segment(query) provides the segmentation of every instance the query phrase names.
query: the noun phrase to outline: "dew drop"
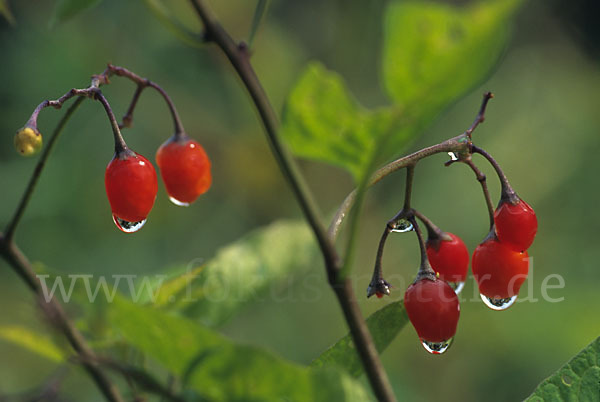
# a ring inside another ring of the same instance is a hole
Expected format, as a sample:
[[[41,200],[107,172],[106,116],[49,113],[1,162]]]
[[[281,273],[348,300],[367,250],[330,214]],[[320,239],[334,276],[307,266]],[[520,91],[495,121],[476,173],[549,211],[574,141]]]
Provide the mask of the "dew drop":
[[[450,346],[453,340],[453,338],[448,339],[448,340],[440,342],[430,342],[423,339],[421,339],[421,342],[426,351],[432,354],[443,354]]]
[[[178,206],[186,207],[190,205],[189,203],[184,202],[180,201],[175,198],[170,196],[169,198],[172,203]]]
[[[457,155],[453,152],[448,152],[448,154],[450,157],[452,161],[458,161],[459,159]]]
[[[116,226],[122,231],[128,233],[132,233],[137,231],[143,227],[146,222],[146,219],[136,222],[130,222],[122,219],[113,214],[113,220]]]
[[[449,286],[450,285],[457,295],[463,290],[465,283],[466,282],[463,281],[459,282],[448,282]]]
[[[392,232],[403,233],[408,232],[413,230],[413,224],[409,221],[405,219],[402,219],[397,222],[396,223],[396,228],[391,230]]]
[[[486,306],[491,309],[499,311],[504,310],[508,308],[513,305],[517,298],[517,294],[509,298],[490,298],[480,293],[481,298]]]

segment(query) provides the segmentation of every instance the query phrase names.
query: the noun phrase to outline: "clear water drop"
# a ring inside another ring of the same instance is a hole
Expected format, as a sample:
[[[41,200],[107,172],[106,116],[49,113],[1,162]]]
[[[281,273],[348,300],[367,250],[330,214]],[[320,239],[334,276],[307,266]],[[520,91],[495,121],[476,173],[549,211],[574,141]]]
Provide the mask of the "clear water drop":
[[[466,282],[463,281],[459,282],[448,282],[449,286],[450,285],[457,295],[463,290],[465,283]]]
[[[180,201],[173,197],[169,196],[170,201],[174,204],[178,206],[186,207],[190,205],[189,203],[184,202]]]
[[[517,299],[517,294],[509,298],[490,298],[480,293],[481,298],[486,306],[491,309],[499,311],[504,310],[512,306]]]
[[[126,233],[132,233],[137,231],[143,227],[146,222],[146,219],[140,221],[134,222],[130,222],[122,219],[118,217],[113,214],[113,220],[116,226],[122,231]]]
[[[459,159],[457,155],[453,152],[448,152],[448,154],[450,157],[452,161],[458,161]]]
[[[454,338],[450,338],[450,339],[440,342],[430,342],[423,339],[421,339],[421,342],[426,351],[432,354],[443,354],[450,346]]]
[[[395,229],[390,230],[393,232],[402,233],[408,232],[413,230],[413,225],[409,220],[405,219],[402,219],[398,221],[397,220]]]

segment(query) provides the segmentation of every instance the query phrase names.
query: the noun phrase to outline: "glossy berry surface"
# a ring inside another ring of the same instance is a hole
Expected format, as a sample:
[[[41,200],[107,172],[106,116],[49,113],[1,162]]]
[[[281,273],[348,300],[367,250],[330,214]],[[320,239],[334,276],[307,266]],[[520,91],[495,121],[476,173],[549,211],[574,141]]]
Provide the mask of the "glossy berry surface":
[[[513,205],[509,202],[503,202],[496,210],[494,214],[494,220],[498,239],[506,244],[515,251],[525,251],[531,246],[537,231],[537,218],[535,213],[531,207],[523,200],[519,200],[519,202]]]
[[[172,201],[179,205],[188,205],[197,199],[199,195],[205,193],[209,188],[212,182],[211,171],[211,163],[205,151],[201,145],[194,140],[189,138],[177,139],[172,138],[160,146],[156,155],[156,161],[160,169],[161,175],[167,191]]]
[[[105,174],[105,183],[108,199],[114,216],[128,222],[137,222],[145,220],[153,206],[156,197],[158,185],[156,172],[151,163],[143,156],[130,151],[119,157],[115,156],[108,165]]]
[[[464,282],[467,276],[469,260],[469,253],[463,241],[457,236],[451,233],[446,233],[451,237],[450,241],[442,239],[433,240],[433,241],[428,240],[426,246],[427,255],[431,265],[435,272],[439,274],[439,278],[448,282]]]
[[[408,316],[420,339],[430,342],[442,342],[451,339],[455,334],[460,313],[460,308],[458,298],[454,291],[445,281],[437,279],[433,280],[425,278],[417,281],[409,286],[404,297],[404,303]]]
[[[520,288],[527,276],[528,272],[529,264],[527,252],[521,252],[515,251],[502,242],[495,239],[490,239],[481,244],[475,249],[472,259],[472,272],[478,284],[480,292],[483,295],[493,299],[503,299],[512,297],[518,294]]]

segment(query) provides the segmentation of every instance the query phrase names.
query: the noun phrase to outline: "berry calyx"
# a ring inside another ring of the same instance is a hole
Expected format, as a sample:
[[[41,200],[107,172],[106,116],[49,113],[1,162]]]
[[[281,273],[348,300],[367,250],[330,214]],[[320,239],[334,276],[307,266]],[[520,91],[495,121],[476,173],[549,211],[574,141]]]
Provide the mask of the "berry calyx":
[[[42,147],[42,135],[38,130],[33,128],[29,126],[25,126],[16,133],[14,140],[14,144],[17,151],[20,154],[24,156],[31,156],[39,152]]]
[[[469,253],[464,243],[459,237],[452,233],[446,232],[444,237],[433,238],[429,238],[426,244],[426,250],[429,261],[434,271],[438,274],[440,279],[449,282],[457,283],[464,282],[467,276],[469,260]]]
[[[158,186],[156,173],[151,163],[143,156],[126,148],[114,156],[105,171],[105,187],[115,222],[120,229],[126,232],[138,230],[146,219],[153,206],[156,197]]]
[[[419,337],[424,343],[433,344],[441,344],[448,341],[455,335],[460,313],[460,308],[458,298],[454,291],[445,281],[438,279],[432,276],[423,276],[410,285],[406,291],[404,298],[404,304],[409,318]]]
[[[156,161],[168,194],[173,202],[178,205],[186,206],[195,201],[198,197],[209,189],[212,181],[211,170],[211,163],[203,147],[196,141],[184,135],[175,135],[160,146],[156,155]]]
[[[499,300],[511,298],[519,293],[520,288],[527,276],[529,266],[528,255],[526,251],[522,252],[516,251],[511,248],[505,243],[493,237],[491,237],[478,246],[473,253],[472,262],[472,272],[478,284],[480,293],[485,296],[494,300]]]
[[[516,251],[523,251],[528,249],[533,242],[537,231],[537,218],[534,210],[524,201],[519,199],[515,204],[509,201],[502,201],[494,213],[494,221],[496,229],[496,233],[499,240],[511,248]]]

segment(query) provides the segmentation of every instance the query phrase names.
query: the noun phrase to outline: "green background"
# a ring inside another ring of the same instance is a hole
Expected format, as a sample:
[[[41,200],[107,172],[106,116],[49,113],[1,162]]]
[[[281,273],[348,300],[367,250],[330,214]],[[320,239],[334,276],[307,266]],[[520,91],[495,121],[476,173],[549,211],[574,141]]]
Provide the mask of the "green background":
[[[87,87],[90,75],[102,71],[107,61],[126,67],[162,85],[175,101],[188,133],[204,145],[213,163],[213,188],[188,209],[173,207],[159,184],[159,197],[144,229],[134,235],[122,235],[113,225],[102,178],[113,151],[112,132],[99,103],[86,102],[70,122],[51,157],[15,239],[30,258],[63,273],[155,275],[170,267],[213,257],[216,250],[254,229],[281,218],[300,218],[299,210],[273,159],[248,98],[223,56],[212,47],[196,50],[180,42],[139,2],[106,1],[65,23],[48,28],[53,2],[10,2],[17,25],[0,20],[0,134],[0,225],[8,222],[37,160],[20,158],[13,150],[13,135],[40,101],[58,97],[72,87]],[[540,232],[530,250],[534,267],[520,294],[522,301],[506,312],[494,313],[480,302],[471,278],[462,293],[461,318],[454,346],[443,356],[427,356],[409,325],[381,356],[399,400],[500,401],[524,399],[545,378],[600,334],[597,229],[600,222],[597,155],[600,150],[598,100],[600,81],[596,33],[586,29],[585,2],[527,2],[516,18],[513,39],[490,79],[447,110],[409,147],[412,151],[461,133],[471,123],[484,89],[494,91],[485,123],[474,133],[474,141],[498,159],[517,192],[536,209]],[[278,112],[306,62],[315,58],[342,75],[359,102],[371,108],[388,103],[380,85],[381,22],[385,1],[273,1],[253,45],[253,64]],[[220,328],[222,332],[237,341],[267,347],[291,361],[307,364],[347,331],[319,261],[304,278],[288,284],[285,280]],[[444,229],[459,234],[472,251],[486,233],[486,212],[479,186],[466,166],[443,167],[444,155],[422,162],[416,171],[413,204]],[[367,315],[390,301],[364,298],[381,229],[401,205],[403,175],[398,173],[375,187],[367,198],[353,277],[363,312]],[[42,383],[56,369],[52,364],[19,347],[0,340],[0,395],[18,393]],[[123,132],[130,147],[150,158],[172,131],[170,116],[160,97],[149,91],[141,98],[132,128]],[[28,291],[3,261],[0,265],[0,325],[19,324],[47,333]],[[418,265],[417,245],[412,236],[397,234],[388,241],[384,262],[387,280],[395,287],[391,300],[399,299]],[[353,186],[350,176],[340,169],[313,162],[300,163],[324,211],[333,211]],[[214,1],[211,5],[235,38],[245,39],[250,28],[254,1]],[[63,392],[78,401],[99,400],[94,386],[74,367]],[[124,113],[134,86],[116,76],[104,91],[118,117]],[[551,273],[564,277],[565,289],[548,289],[548,296],[565,300],[555,303],[545,301],[540,286]],[[62,113],[45,109],[39,120],[39,128],[47,137]],[[492,171],[483,163],[495,199],[499,189]],[[192,16],[182,11],[180,16],[190,28],[198,28]],[[184,9],[181,0],[174,7]]]

